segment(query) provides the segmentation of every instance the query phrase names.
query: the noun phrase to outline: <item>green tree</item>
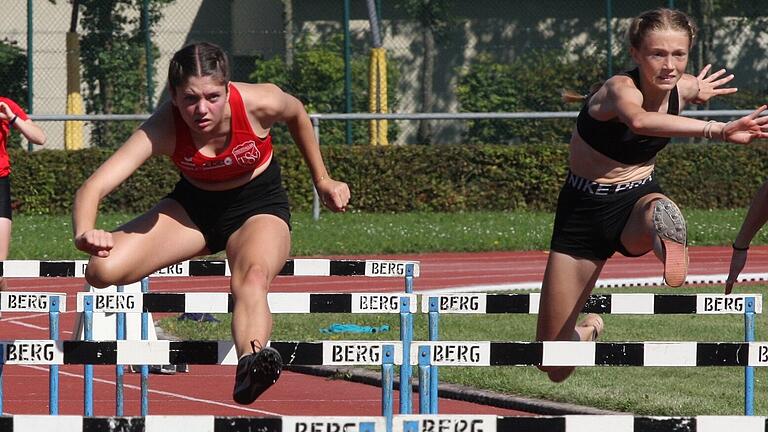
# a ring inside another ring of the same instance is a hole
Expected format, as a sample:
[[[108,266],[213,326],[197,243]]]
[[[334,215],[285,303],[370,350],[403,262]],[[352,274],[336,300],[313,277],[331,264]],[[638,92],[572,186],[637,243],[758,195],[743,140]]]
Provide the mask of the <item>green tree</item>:
[[[699,29],[692,52],[688,72],[695,75],[707,64],[712,63],[715,71],[722,67],[733,68],[743,62],[753,62],[764,57],[762,45],[751,40],[765,34],[768,29],[768,18],[764,10],[765,3],[761,0],[678,0],[675,6],[693,18]],[[723,97],[713,98],[703,109],[752,109],[764,103],[768,92],[768,87],[760,73],[751,76],[737,75],[736,80],[728,84],[740,88],[737,93]],[[727,65],[722,46],[738,50],[738,55],[732,55]],[[747,64],[748,68],[753,69],[757,65]]]
[[[86,108],[89,113],[122,114],[144,113],[150,109],[147,98],[145,35],[142,28],[142,21],[144,17],[143,0],[80,0],[80,10],[82,14],[81,58],[83,66],[83,75],[88,92],[86,100]],[[123,142],[138,125],[134,122],[96,122],[92,131],[92,144],[99,146],[116,146]],[[175,0],[149,0],[148,19],[150,33],[162,16],[162,8]],[[153,44],[154,57],[157,58],[158,49]]]
[[[405,0],[399,6],[416,19],[421,28],[422,59],[420,71],[420,78],[421,112],[428,113],[433,111],[434,102],[433,79],[435,71],[435,59],[437,54],[436,39],[444,36],[454,20],[451,11],[453,0]],[[421,120],[419,124],[417,139],[420,144],[431,144],[434,137],[430,120]]]
[[[293,55],[293,62],[289,67],[282,58],[277,57],[267,60],[257,60],[253,71],[248,78],[254,82],[269,82],[277,85],[303,102],[310,113],[335,113],[344,112],[344,61],[342,53],[342,42],[340,36],[314,43],[304,38],[297,42]],[[356,95],[354,99],[353,112],[368,112],[368,57],[364,55],[352,55],[352,92]],[[321,124],[324,143],[345,143],[345,130],[343,122],[328,121]],[[387,65],[387,92],[394,96],[399,76],[397,64],[390,60]],[[368,122],[353,122],[353,143],[368,143]],[[279,126],[272,130],[275,141],[281,143],[292,142],[284,128]],[[396,139],[397,128],[394,122],[390,122],[390,140]],[[390,96],[389,103],[392,111],[397,104],[397,100]]]
[[[583,55],[571,60],[562,50],[533,51],[519,57],[509,64],[500,63],[488,54],[480,54],[461,76],[457,90],[461,112],[511,112],[570,111],[580,107],[565,104],[560,97],[565,89],[587,93],[592,84],[600,81],[603,71],[604,59],[591,55]],[[490,120],[475,120],[469,122],[465,140],[471,143],[541,143],[568,142],[574,123],[572,119],[548,119],[538,120],[527,119],[506,121]]]

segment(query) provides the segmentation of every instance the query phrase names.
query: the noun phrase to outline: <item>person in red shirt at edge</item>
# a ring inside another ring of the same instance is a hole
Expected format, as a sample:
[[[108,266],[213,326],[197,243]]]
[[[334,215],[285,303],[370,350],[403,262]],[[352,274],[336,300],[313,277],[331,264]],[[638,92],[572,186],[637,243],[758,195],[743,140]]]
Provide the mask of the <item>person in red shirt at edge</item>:
[[[10,247],[12,223],[12,217],[10,183],[10,177],[11,169],[7,146],[11,130],[16,128],[31,144],[42,145],[46,142],[46,133],[33,122],[22,108],[11,99],[0,96],[0,260],[7,259]],[[7,288],[7,283],[4,278],[0,278],[0,291]]]
[[[108,160],[104,162],[76,192],[73,213],[74,242],[77,248],[91,255],[85,277],[95,287],[132,283],[162,268],[196,256],[226,251],[231,274],[230,287],[234,300],[232,333],[238,357],[233,398],[239,404],[250,404],[277,380],[282,370],[282,360],[278,352],[267,345],[272,329],[272,320],[267,299],[270,283],[283,267],[289,255],[291,239],[289,203],[271,141],[270,128],[277,122],[285,122],[308,167],[321,200],[331,211],[344,212],[351,195],[347,184],[331,179],[325,167],[310,119],[302,103],[273,84],[230,82],[227,56],[219,46],[208,43],[193,43],[175,52],[169,66],[168,82],[171,99],[162,104]],[[180,179],[172,191],[144,214],[111,232],[95,228],[99,202],[153,155],[169,156],[181,173]]]

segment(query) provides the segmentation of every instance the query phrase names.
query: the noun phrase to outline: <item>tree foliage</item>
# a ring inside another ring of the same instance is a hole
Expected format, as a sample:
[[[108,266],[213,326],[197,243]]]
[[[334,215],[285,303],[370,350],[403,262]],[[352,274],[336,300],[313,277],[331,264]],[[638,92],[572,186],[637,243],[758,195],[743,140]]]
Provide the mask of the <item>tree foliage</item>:
[[[461,76],[457,90],[461,112],[511,112],[570,111],[580,107],[564,103],[561,98],[563,90],[573,90],[586,94],[591,86],[603,77],[603,60],[586,54],[572,60],[560,50],[545,51],[532,51],[518,58],[510,64],[500,63],[488,54],[479,55]],[[538,120],[527,119],[506,121],[490,120],[475,120],[470,122],[465,139],[471,143],[516,143],[567,142],[574,123],[572,119],[548,119]]]
[[[455,20],[452,10],[454,6],[455,0],[403,0],[395,6],[400,8],[419,22],[421,26],[428,28],[433,32],[438,35],[448,30]]]
[[[438,53],[436,39],[441,38],[445,35],[455,20],[451,10],[453,6],[454,0],[406,0],[398,5],[418,21],[421,28],[421,44],[423,48],[421,60],[419,79],[421,106],[419,111],[428,113],[434,111],[434,89],[435,59]],[[419,143],[426,144],[431,144],[433,140],[433,132],[430,120],[420,120],[417,136]]]
[[[87,89],[86,106],[87,112],[97,114],[106,113],[123,114],[144,113],[150,110],[147,98],[145,35],[142,25],[144,14],[141,0],[80,0],[82,17],[81,48],[81,57],[83,68],[83,76]],[[123,142],[136,126],[136,122],[97,122],[92,133],[92,144],[102,146],[116,146]],[[175,0],[149,0],[148,15],[148,25],[150,34],[162,16],[162,8]],[[153,44],[152,48],[156,59],[158,50]]]
[[[254,82],[269,82],[277,85],[303,102],[309,113],[333,113],[345,111],[344,81],[344,63],[341,37],[333,37],[322,41],[313,42],[305,38],[297,42],[294,52],[293,63],[290,67],[278,56],[268,60],[257,60],[253,71],[248,78]],[[353,112],[367,112],[369,92],[369,57],[361,55],[353,55],[351,61],[352,76]],[[344,122],[322,122],[323,143],[345,143],[345,127]],[[389,107],[390,111],[394,111],[397,104],[396,95],[396,88],[399,76],[397,65],[391,59],[387,64],[387,87]],[[368,122],[356,121],[353,124],[353,143],[368,143]],[[279,143],[290,143],[291,139],[283,128],[277,127],[272,130],[275,141]],[[394,122],[390,122],[390,142],[396,139],[397,128]]]

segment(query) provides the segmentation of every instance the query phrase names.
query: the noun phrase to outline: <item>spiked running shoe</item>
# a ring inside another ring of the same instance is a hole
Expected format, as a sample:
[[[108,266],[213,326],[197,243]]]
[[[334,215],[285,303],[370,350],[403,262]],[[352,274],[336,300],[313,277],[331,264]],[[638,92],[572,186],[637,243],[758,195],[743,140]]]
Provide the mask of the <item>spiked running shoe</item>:
[[[251,404],[264,392],[278,380],[283,366],[281,357],[278,351],[270,347],[264,347],[257,352],[254,345],[254,352],[242,357],[238,362],[233,393],[233,400],[238,403],[244,405]]]
[[[686,223],[683,216],[679,209],[672,201],[665,199],[655,201],[653,213],[653,222],[655,231],[661,243],[664,260],[664,282],[671,287],[679,287],[684,283],[687,275],[688,260]]]

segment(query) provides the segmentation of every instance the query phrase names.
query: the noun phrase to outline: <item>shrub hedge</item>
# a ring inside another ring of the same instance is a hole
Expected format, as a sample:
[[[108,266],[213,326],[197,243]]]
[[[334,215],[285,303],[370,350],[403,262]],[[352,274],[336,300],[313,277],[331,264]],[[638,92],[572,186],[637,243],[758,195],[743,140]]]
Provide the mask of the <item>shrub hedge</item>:
[[[554,209],[559,188],[566,172],[567,145],[480,145],[380,147],[335,145],[322,147],[328,169],[334,177],[346,181],[352,190],[351,209],[368,212],[455,211],[528,209],[550,211]],[[657,176],[666,193],[684,207],[703,208],[733,208],[747,206],[768,171],[768,160],[765,147],[750,147],[722,144],[672,144],[658,157]],[[12,185],[14,205],[17,211],[38,214],[62,214],[70,211],[74,192],[112,151],[93,148],[74,152],[47,150],[30,153],[12,149]],[[179,175],[166,158],[152,158],[102,203],[102,211],[142,212],[171,190]],[[277,146],[276,155],[282,165],[284,181],[295,211],[308,211],[312,203],[312,187],[308,171],[296,146]]]
[[[580,104],[569,104],[562,101],[561,95],[564,89],[587,94],[591,86],[603,79],[605,60],[600,55],[584,53],[575,59],[562,50],[534,50],[521,55],[510,62],[499,60],[487,54],[480,54],[462,71],[456,90],[460,111],[465,112],[539,112],[580,110]],[[568,141],[573,129],[573,118],[557,119],[528,119],[514,120],[480,119],[468,121],[464,141],[471,144],[482,143],[546,143]]]

